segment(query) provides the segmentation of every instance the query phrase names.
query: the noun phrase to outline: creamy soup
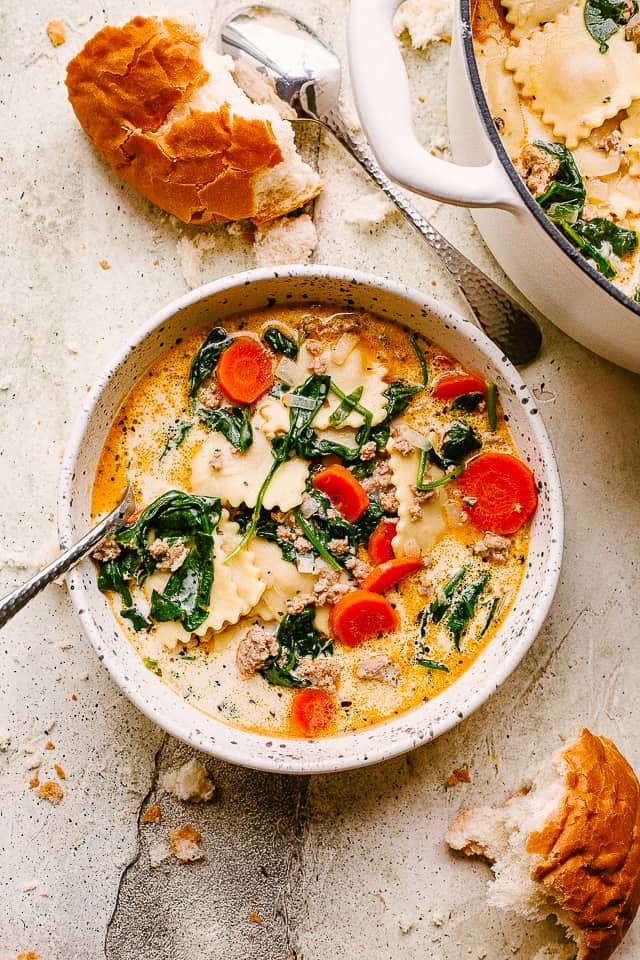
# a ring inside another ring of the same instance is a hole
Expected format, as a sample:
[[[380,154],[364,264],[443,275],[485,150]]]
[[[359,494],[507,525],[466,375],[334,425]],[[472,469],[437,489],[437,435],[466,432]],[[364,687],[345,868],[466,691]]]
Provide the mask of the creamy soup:
[[[239,316],[179,341],[155,362],[122,404],[105,443],[94,484],[93,511],[96,517],[113,508],[130,476],[140,510],[95,553],[100,587],[108,594],[115,615],[149,670],[191,705],[230,724],[273,736],[317,736],[344,733],[389,719],[438,695],[468,668],[504,620],[519,588],[527,557],[529,522],[537,503],[535,480],[514,449],[495,388],[439,348],[398,325],[363,312],[347,313],[322,305],[271,309]]]

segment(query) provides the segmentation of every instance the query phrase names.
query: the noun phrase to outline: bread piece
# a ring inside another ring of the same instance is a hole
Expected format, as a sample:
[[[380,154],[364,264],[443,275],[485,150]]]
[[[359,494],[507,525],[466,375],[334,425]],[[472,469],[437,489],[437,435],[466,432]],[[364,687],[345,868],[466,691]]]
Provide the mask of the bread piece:
[[[317,174],[297,155],[291,125],[280,117],[272,106],[253,104],[232,78],[233,61],[203,47],[203,38],[190,20],[136,17],[120,29],[108,26],[99,31],[68,65],[66,80],[70,102],[84,130],[105,159],[121,177],[154,203],[188,223],[250,219],[259,224],[296,209],[317,195],[323,186]]]
[[[607,960],[623,938],[636,913],[640,900],[640,785],[632,769],[609,739],[595,736],[585,729],[574,743],[553,755],[551,763],[536,776],[530,787],[523,789],[498,808],[482,807],[466,809],[452,825],[445,838],[453,849],[490,860],[495,876],[489,898],[491,903],[536,920],[554,914],[578,946],[578,960]]]

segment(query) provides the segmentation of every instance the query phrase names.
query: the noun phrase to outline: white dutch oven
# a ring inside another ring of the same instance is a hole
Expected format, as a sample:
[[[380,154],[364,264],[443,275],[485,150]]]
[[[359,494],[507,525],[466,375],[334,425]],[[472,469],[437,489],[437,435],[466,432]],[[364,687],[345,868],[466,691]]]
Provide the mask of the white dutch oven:
[[[418,141],[412,122],[409,87],[402,58],[392,30],[393,17],[402,0],[351,0],[349,31],[350,68],[357,108],[366,134],[382,167],[391,178],[413,191],[438,200],[473,208],[473,215],[488,246],[513,282],[541,312],[576,340],[607,359],[640,373],[640,307],[596,271],[551,223],[521,181],[506,152],[493,122],[480,81],[474,53],[470,19],[470,0],[461,0],[455,26],[449,78],[448,105],[449,125],[455,164],[432,156]]]
[[[348,735],[314,740],[282,739],[242,731],[198,711],[170,690],[146,668],[117,623],[104,595],[97,589],[95,565],[87,559],[67,577],[72,600],[96,652],[124,693],[147,715],[173,735],[214,756],[251,767],[281,772],[308,773],[357,767],[402,753],[445,732],[483,703],[519,663],[541,627],[556,588],[562,555],[563,515],[559,481],[553,453],[534,400],[517,373],[493,343],[471,322],[447,312],[421,295],[375,277],[334,268],[293,266],[270,270],[259,270],[220,279],[191,293],[163,309],[137,331],[94,386],[74,430],[64,464],[58,513],[62,547],[66,547],[88,530],[91,522],[91,493],[100,453],[112,422],[124,398],[156,359],[180,338],[241,311],[259,309],[275,304],[330,302],[340,309],[367,309],[419,331],[498,384],[502,401],[519,454],[530,464],[539,485],[539,506],[533,521],[529,556],[522,587],[506,620],[486,650],[459,680],[437,698],[385,723]]]

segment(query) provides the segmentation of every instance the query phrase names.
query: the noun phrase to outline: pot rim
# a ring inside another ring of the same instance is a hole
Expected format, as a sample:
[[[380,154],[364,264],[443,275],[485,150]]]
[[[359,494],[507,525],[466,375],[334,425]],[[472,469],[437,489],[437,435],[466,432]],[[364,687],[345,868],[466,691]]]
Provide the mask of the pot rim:
[[[617,286],[607,279],[584,257],[569,242],[562,233],[552,222],[526,188],[505,148],[495,125],[481,81],[475,54],[471,16],[471,0],[460,0],[461,38],[465,61],[476,105],[482,121],[485,132],[505,172],[525,207],[542,228],[572,262],[604,291],[640,318],[640,303],[635,302]]]
[[[536,638],[549,611],[560,576],[563,542],[564,517],[560,479],[553,449],[533,398],[518,372],[485,333],[460,314],[450,311],[417,290],[373,274],[325,265],[289,265],[276,268],[260,268],[223,277],[170,302],[133,331],[96,380],[76,420],[68,444],[60,478],[58,505],[58,522],[61,545],[68,546],[74,534],[73,506],[77,466],[92,418],[112,377],[129,356],[148,336],[179,311],[217,295],[255,283],[286,279],[317,279],[358,285],[370,290],[386,292],[415,305],[418,310],[427,311],[471,341],[504,378],[527,413],[527,422],[534,444],[544,464],[549,506],[549,523],[555,535],[547,545],[540,588],[530,611],[530,618],[514,640],[513,646],[493,673],[465,695],[465,701],[438,722],[424,720],[419,706],[396,718],[340,736],[312,740],[277,737],[245,731],[208,716],[206,720],[225,728],[228,736],[215,740],[193,723],[186,726],[178,716],[160,714],[156,706],[148,702],[142,690],[126,674],[111,643],[107,644],[93,615],[92,604],[82,580],[82,564],[66,575],[71,599],[88,638],[116,684],[146,716],[174,736],[219,759],[270,772],[304,774],[332,772],[365,766],[400,755],[448,731],[479,708],[515,669]],[[207,716],[190,706],[190,718]],[[154,678],[143,667],[145,682]],[[165,687],[166,694],[175,698],[173,691]],[[440,695],[445,698],[455,684]],[[461,680],[473,669],[473,663]]]

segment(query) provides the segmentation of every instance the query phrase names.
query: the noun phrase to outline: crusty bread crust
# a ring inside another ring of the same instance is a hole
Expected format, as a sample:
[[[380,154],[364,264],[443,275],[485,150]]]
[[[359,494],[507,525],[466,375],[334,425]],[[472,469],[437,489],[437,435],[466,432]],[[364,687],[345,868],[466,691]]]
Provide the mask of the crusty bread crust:
[[[631,767],[609,739],[591,734],[586,728],[577,740],[562,752],[562,756],[567,765],[566,792],[562,805],[540,831],[530,835],[526,851],[541,858],[533,872],[533,879],[547,886],[581,933],[582,946],[578,960],[607,960],[620,942],[633,919],[640,903],[640,785]]]
[[[154,203],[188,223],[206,223],[216,220],[253,219],[260,223],[295,209],[317,194],[322,187],[317,179],[287,195],[258,206],[255,187],[258,175],[282,162],[283,154],[270,121],[233,115],[226,105],[215,111],[189,110],[187,105],[193,93],[210,78],[202,59],[201,46],[203,39],[192,24],[170,19],[136,17],[121,28],[105,27],[94,36],[68,65],[66,80],[70,102],[85,132],[105,159],[121,177]],[[164,125],[172,110],[185,106],[185,111],[178,109],[175,119]]]

